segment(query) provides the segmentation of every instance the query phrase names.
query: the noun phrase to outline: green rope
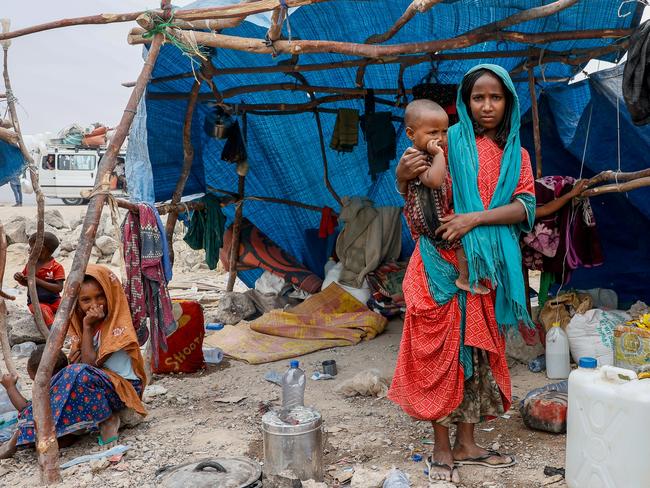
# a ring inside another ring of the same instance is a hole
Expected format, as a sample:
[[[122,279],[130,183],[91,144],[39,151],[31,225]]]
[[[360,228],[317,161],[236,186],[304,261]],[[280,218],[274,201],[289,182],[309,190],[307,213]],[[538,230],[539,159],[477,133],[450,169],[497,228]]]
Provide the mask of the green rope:
[[[196,56],[206,61],[210,54],[208,49],[203,46],[189,44],[181,41],[168,30],[168,28],[179,28],[177,23],[175,22],[173,12],[171,14],[169,19],[167,20],[152,12],[147,12],[155,26],[141,35],[145,39],[153,38],[156,34],[161,34],[165,37],[166,41],[178,48],[183,54],[189,56],[193,63],[195,61],[194,57]]]

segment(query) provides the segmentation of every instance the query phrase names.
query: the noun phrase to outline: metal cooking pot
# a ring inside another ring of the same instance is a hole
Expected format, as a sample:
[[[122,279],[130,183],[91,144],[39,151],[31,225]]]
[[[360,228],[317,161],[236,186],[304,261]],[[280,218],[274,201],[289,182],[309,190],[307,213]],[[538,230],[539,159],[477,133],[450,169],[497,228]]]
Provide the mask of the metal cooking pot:
[[[261,488],[262,484],[261,479],[262,473],[261,466],[256,462],[248,458],[240,457],[231,458],[212,458],[176,466],[163,467],[155,474],[159,486],[166,488]]]

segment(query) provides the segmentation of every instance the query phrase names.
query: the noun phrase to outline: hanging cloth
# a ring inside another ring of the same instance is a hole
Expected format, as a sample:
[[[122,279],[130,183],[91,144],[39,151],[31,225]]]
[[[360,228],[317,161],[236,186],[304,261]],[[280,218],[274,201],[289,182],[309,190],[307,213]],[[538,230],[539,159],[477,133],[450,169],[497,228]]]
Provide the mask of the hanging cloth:
[[[338,110],[330,147],[335,150],[341,152],[352,152],[354,147],[358,145],[358,136],[359,114],[358,110],[342,108]]]
[[[158,360],[157,350],[167,351],[167,338],[178,328],[173,316],[172,304],[167,287],[167,282],[163,265],[163,243],[165,236],[159,232],[155,211],[149,204],[139,203],[138,213],[128,212],[122,226],[122,231],[126,272],[126,279],[123,285],[140,345],[146,343],[151,331],[151,339],[155,366]],[[150,333],[147,327],[147,318],[150,324]]]
[[[338,226],[338,222],[336,214],[332,209],[328,207],[323,207],[321,214],[321,219],[318,236],[319,238],[324,239],[333,234]]]
[[[373,181],[377,180],[377,175],[389,169],[390,161],[396,159],[397,145],[397,141],[396,132],[391,120],[392,116],[392,112],[375,112],[375,107],[374,90],[368,88],[365,100],[365,112],[362,125],[367,145],[369,172]]]
[[[221,209],[221,200],[213,195],[207,194],[201,200],[205,205],[205,210],[195,210],[192,215],[187,233],[183,240],[194,250],[204,249],[206,254],[206,262],[211,270],[216,268],[219,258],[219,251],[223,244],[223,240],[226,218]]]
[[[222,151],[221,158],[224,161],[234,163],[239,163],[247,160],[247,153],[245,144],[238,121],[235,121],[228,132],[227,140]]]
[[[650,123],[650,84],[648,80],[650,73],[650,22],[646,21],[635,30],[630,39],[627,61],[624,68],[622,88],[625,101],[632,120],[635,125],[644,125]]]

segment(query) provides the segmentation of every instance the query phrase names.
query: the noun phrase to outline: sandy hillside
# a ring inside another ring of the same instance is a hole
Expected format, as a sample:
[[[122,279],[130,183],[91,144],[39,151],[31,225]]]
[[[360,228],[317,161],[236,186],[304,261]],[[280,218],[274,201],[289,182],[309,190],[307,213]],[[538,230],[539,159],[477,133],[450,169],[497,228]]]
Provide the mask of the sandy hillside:
[[[65,487],[155,487],[155,471],[163,466],[180,464],[208,457],[245,455],[263,461],[260,402],[279,403],[280,389],[262,378],[270,370],[281,372],[287,367],[285,362],[255,366],[227,359],[222,364],[193,375],[155,376],[155,384],[165,387],[166,393],[148,400],[149,417],[137,427],[122,431],[119,442],[131,448],[119,463],[93,471],[88,464],[63,471]],[[431,446],[426,443],[433,437],[431,427],[425,423],[412,421],[388,400],[373,398],[345,399],[334,391],[340,382],[369,367],[377,368],[389,377],[394,367],[401,335],[401,322],[391,322],[384,335],[354,347],[340,348],[314,353],[301,358],[302,367],[310,374],[326,359],[336,359],[340,375],[333,381],[307,381],[306,402],[322,411],[327,433],[324,461],[327,472],[327,486],[339,486],[331,475],[355,466],[374,471],[387,472],[393,465],[409,473],[414,487],[429,486],[423,473],[424,463],[411,461],[412,454],[426,455]],[[552,481],[543,474],[544,466],[563,467],[565,437],[527,430],[517,411],[511,410],[509,417],[483,424],[477,432],[479,443],[516,454],[519,464],[503,471],[465,467],[460,469],[464,488],[536,488]],[[172,292],[177,296],[192,293],[213,307],[220,294],[212,288],[225,288],[224,274],[200,270],[195,272],[177,271]],[[15,487],[37,486],[38,469],[34,450],[20,451],[13,460],[0,461],[0,486]],[[530,373],[525,366],[512,361],[513,393],[519,398],[531,389],[548,383],[544,375]],[[101,450],[94,437],[85,436],[75,446],[61,450],[62,461]],[[26,254],[15,249],[9,253],[5,287],[13,286],[12,274],[24,265]],[[0,218],[4,223],[17,214],[33,217],[36,209],[0,207]],[[67,222],[79,216],[81,208],[58,206]],[[24,389],[30,395],[31,384],[24,373],[25,359],[19,361]],[[68,257],[61,261],[68,270],[72,259]],[[187,288],[197,284],[205,284],[188,292]],[[559,487],[565,486],[561,481],[548,486]],[[17,300],[24,302],[22,293]]]

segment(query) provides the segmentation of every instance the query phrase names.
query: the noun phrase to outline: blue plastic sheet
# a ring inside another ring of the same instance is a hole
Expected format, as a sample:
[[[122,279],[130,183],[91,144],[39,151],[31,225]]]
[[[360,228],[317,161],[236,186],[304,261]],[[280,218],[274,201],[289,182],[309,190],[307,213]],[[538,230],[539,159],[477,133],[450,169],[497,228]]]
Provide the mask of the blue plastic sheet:
[[[322,159],[314,114],[265,116],[250,114],[246,118],[250,170],[246,180],[246,194],[295,200],[339,210],[337,202],[325,187]],[[150,163],[144,163],[145,172],[129,171],[129,183],[149,197],[146,164],[152,168],[154,199],[163,202],[172,196],[183,162],[182,133],[187,101],[154,99],[150,95],[158,93],[188,93],[195,81],[193,76],[149,84],[146,102],[146,128],[141,127],[135,136],[145,139]],[[296,39],[325,39],[363,43],[372,34],[385,32],[412,2],[410,0],[335,1],[295,9],[290,16],[291,34]],[[562,86],[557,91],[544,82],[540,68],[535,69],[541,80],[540,85],[547,89],[547,116],[553,120],[554,139],[544,143],[544,174],[575,175],[585,132],[585,109],[593,98],[605,102],[608,84],[603,80],[598,90],[592,84]],[[542,4],[539,0],[449,0],[437,5],[430,12],[416,15],[388,44],[449,38]],[[353,153],[337,153],[329,148],[336,115],[321,114],[331,184],[340,196],[368,195],[377,205],[402,205],[401,197],[394,191],[394,170],[396,162],[373,183],[368,173],[366,146],[362,135]],[[321,260],[314,258],[308,237],[319,226],[320,212],[266,202],[245,201],[244,215],[279,245],[310,268],[318,267]],[[237,192],[237,175],[234,166],[219,159],[224,141],[208,137],[203,128],[203,120],[212,109],[206,101],[197,104],[192,125],[192,141],[195,148],[194,163],[185,189],[185,196],[217,189]],[[533,33],[605,28],[627,28],[638,23],[638,15],[618,16],[619,3],[608,0],[581,2],[550,17],[534,20],[512,27],[515,31]],[[524,57],[479,59],[425,63],[404,70],[404,86],[410,87],[422,80],[433,70],[434,79],[442,83],[458,83],[469,68],[481,62],[495,62],[511,70],[527,60]],[[224,49],[212,52],[212,62],[218,73],[221,68],[274,66],[290,57],[283,55],[276,57]],[[592,132],[594,146],[590,148],[587,165],[592,174],[602,168],[612,168],[616,160],[611,158],[611,137],[601,140],[608,145],[606,154],[599,149],[602,135],[612,134],[611,120],[599,112],[593,118],[593,125],[603,124],[602,134]],[[214,79],[221,93],[244,84],[298,83],[296,79],[282,72],[218,75]],[[154,78],[193,72],[191,60],[170,43],[163,46],[154,70]],[[335,69],[302,73],[311,86],[355,87],[356,69]],[[227,100],[232,103],[307,103],[307,94],[297,90],[248,93]],[[399,73],[399,64],[369,65],[364,80],[366,88],[395,88]],[[594,204],[604,234],[608,233],[609,200],[623,199],[617,211],[629,204],[643,217],[642,197],[604,196]],[[258,16],[222,33],[263,40],[268,27],[268,14]],[[541,45],[548,50],[591,48],[610,44],[612,39],[568,40]],[[470,47],[463,52],[513,51],[525,49],[525,45],[510,42],[487,42]],[[301,54],[299,64],[328,63],[353,58],[337,54]],[[544,77],[570,77],[582,68],[578,66],[550,64],[543,69]],[[523,114],[530,108],[530,97],[525,77],[516,83]],[[614,274],[590,275],[592,286],[619,285],[623,278],[614,280]],[[364,113],[363,99],[333,103],[326,108],[355,108]],[[399,121],[394,123],[398,135],[398,156],[409,144]],[[196,2],[187,7],[206,7],[233,3],[233,0]],[[404,256],[412,252],[413,243],[404,226]],[[259,274],[259,271],[241,273],[242,278],[249,286]],[[389,110],[401,118],[402,110],[378,104],[376,110]],[[608,260],[619,248],[605,243]],[[638,256],[641,267],[648,264],[647,254]],[[200,94],[209,94],[210,89],[203,83]],[[638,145],[635,149],[647,153],[650,147]],[[225,210],[230,221],[234,210],[231,206]],[[625,128],[634,139],[635,128]],[[626,244],[629,248],[638,246],[638,241]],[[601,58],[615,60],[618,54]],[[643,158],[637,158],[635,164],[643,164]],[[545,155],[557,153],[558,159]]]

